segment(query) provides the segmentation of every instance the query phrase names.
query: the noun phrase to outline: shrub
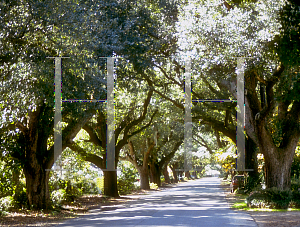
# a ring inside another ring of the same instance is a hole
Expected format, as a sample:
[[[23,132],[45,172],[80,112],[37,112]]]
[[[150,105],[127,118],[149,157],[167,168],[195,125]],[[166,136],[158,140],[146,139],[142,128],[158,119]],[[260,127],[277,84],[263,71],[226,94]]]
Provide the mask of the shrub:
[[[26,192],[26,188],[24,186],[23,188],[19,188],[19,190],[17,190],[13,196],[14,203],[14,207],[19,208],[24,208],[24,207],[28,208],[29,206],[28,200]]]
[[[67,183],[67,187],[65,191],[66,191],[66,201],[70,202],[74,202],[75,200],[76,199],[83,195],[83,190],[76,185],[78,184],[74,184],[74,186],[71,182],[71,181],[70,179]]]
[[[247,206],[251,208],[264,208],[268,206],[270,202],[270,198],[269,197],[265,191],[252,191],[249,196],[246,198],[247,202]]]
[[[155,183],[150,183],[150,189],[156,189],[154,190],[158,189],[158,185]]]
[[[246,176],[245,184],[244,189],[245,187],[245,192],[248,193],[256,189],[257,191],[257,189],[261,189],[261,185],[260,183],[261,179],[259,178],[248,176],[247,178]]]
[[[292,199],[292,194],[290,190],[280,190],[274,187],[274,188],[267,189],[259,191],[252,192],[247,198],[247,203],[248,207],[255,208],[264,208],[266,207],[280,209],[287,209]]]
[[[292,205],[296,208],[300,208],[300,192],[298,191],[292,191]]]
[[[300,187],[300,179],[296,178],[291,178],[291,190],[294,191],[298,191],[298,190]]]
[[[54,205],[57,206],[61,206],[61,204],[65,199],[66,201],[66,193],[65,189],[57,189],[59,190],[54,190],[51,194],[51,199]]]
[[[12,196],[7,196],[0,199],[0,213],[4,212],[2,211],[7,211],[11,209],[12,207],[13,209],[13,205],[14,201]]]
[[[104,189],[104,177],[98,177],[96,180],[96,186],[98,190],[99,193],[102,193]]]
[[[292,194],[290,190],[279,190],[278,188],[274,187],[273,188],[267,189],[266,190],[266,191],[269,195],[271,202],[271,208],[282,209],[287,209],[292,198]]]
[[[121,166],[121,171],[122,169],[121,175],[118,179],[118,187],[119,193],[124,195],[127,194],[131,193],[132,191],[136,190],[136,187],[134,183],[136,182],[136,173],[135,169],[129,167]]]

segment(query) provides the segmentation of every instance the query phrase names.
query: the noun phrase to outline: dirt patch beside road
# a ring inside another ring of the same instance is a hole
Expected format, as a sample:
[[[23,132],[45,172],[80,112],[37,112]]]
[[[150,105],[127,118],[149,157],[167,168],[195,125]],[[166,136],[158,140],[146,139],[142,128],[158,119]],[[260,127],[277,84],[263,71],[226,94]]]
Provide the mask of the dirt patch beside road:
[[[254,219],[256,223],[257,223],[259,227],[295,227],[299,227],[300,225],[300,212],[295,211],[277,212],[260,212],[254,211],[256,212],[248,212]]]

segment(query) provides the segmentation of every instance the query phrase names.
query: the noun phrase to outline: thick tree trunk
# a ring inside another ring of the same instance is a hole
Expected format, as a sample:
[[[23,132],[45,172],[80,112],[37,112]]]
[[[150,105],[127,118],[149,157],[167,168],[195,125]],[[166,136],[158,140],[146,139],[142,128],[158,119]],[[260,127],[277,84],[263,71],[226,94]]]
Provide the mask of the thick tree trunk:
[[[277,155],[269,156],[265,156],[265,172],[266,188],[268,188],[277,187],[278,189],[285,190],[290,188],[291,184],[291,169],[292,161],[294,156],[294,152],[279,150],[280,151],[276,151]],[[262,153],[266,154],[265,152]]]
[[[151,175],[150,179],[151,183],[153,183],[158,184],[156,185],[160,187],[161,185],[161,181],[160,177],[161,175],[161,171],[159,167],[156,163],[151,163],[150,166],[150,175]]]
[[[26,180],[26,192],[30,208],[35,209],[47,209],[51,207],[50,201],[50,197],[48,185],[49,177],[49,171],[45,171],[49,168],[51,162],[50,153],[47,149],[47,141],[49,133],[49,129],[47,128],[47,124],[43,122],[44,118],[40,119],[40,113],[41,107],[39,107],[37,111],[31,114],[30,125],[27,130],[23,130],[25,142],[24,150],[25,158],[23,170]]]
[[[30,208],[35,209],[49,209],[51,204],[50,203],[50,199],[48,183],[49,179],[49,171],[45,171],[45,170],[46,169],[41,166],[38,165],[25,168],[27,167],[24,168],[24,172],[26,179],[26,191]]]
[[[265,160],[266,188],[270,188],[275,187],[282,190],[289,189],[291,184],[290,173],[291,175],[291,167],[293,160],[295,152],[296,147],[299,140],[297,133],[292,136],[288,142],[285,142],[284,148],[280,148],[275,145],[271,136],[263,125],[263,124],[257,126],[257,129],[260,133],[260,137],[258,137],[260,152],[262,152]]]
[[[150,188],[149,179],[148,166],[147,169],[143,168],[138,169],[138,170],[140,177],[140,188],[144,190],[149,190]]]
[[[176,164],[172,164],[174,165],[169,167],[171,168],[173,174],[174,182],[174,183],[178,183],[178,179],[177,172],[176,170],[178,165]]]
[[[285,68],[281,62],[273,73],[271,78],[264,80],[255,70],[249,70],[245,76],[245,83],[247,91],[245,102],[246,107],[245,110],[245,126],[247,133],[257,145],[264,156],[265,161],[266,187],[269,188],[276,187],[279,189],[290,189],[290,173],[296,146],[299,140],[300,134],[298,123],[300,117],[299,113],[300,105],[300,101],[294,100],[291,109],[288,108],[292,102],[288,100],[282,101],[286,98],[285,96],[275,99],[274,91],[274,87],[280,81]],[[269,124],[269,120],[274,116],[276,106],[277,104],[278,123],[276,127]],[[260,92],[261,96],[261,100],[258,99],[258,95],[256,91],[257,83],[258,78],[265,85],[266,89],[262,85]],[[275,143],[274,135],[278,138]],[[280,134],[276,135],[279,129]]]
[[[120,197],[118,192],[117,181],[117,171],[104,171],[104,195],[107,196],[113,197],[117,198]]]
[[[169,183],[168,184],[170,183],[170,179],[168,171],[168,167],[167,169],[168,165],[165,165],[164,169],[163,170],[163,174],[165,179],[165,183]]]
[[[189,179],[191,179],[190,172],[188,171],[185,172],[185,177]]]

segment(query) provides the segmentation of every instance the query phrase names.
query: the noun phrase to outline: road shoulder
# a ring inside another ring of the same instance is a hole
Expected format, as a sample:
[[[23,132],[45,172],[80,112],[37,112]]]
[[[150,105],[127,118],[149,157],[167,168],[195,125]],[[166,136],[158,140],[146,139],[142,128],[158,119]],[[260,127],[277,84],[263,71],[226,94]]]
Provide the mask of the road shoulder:
[[[282,212],[274,211],[248,211],[240,210],[232,208],[235,202],[241,202],[242,200],[237,196],[231,193],[230,194],[230,189],[229,185],[221,185],[221,186],[225,192],[225,195],[226,199],[230,206],[232,210],[244,212],[249,214],[254,220],[258,226],[259,227],[300,227],[300,212],[296,211],[286,211]]]

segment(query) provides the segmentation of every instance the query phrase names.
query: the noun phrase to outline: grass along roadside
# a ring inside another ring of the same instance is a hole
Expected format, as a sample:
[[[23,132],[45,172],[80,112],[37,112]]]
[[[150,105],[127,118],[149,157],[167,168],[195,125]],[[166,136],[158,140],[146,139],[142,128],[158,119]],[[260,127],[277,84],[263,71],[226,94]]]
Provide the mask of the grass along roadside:
[[[226,194],[226,198],[229,204],[231,209],[243,211],[256,212],[282,212],[295,211],[299,212],[300,210],[299,208],[295,208],[281,209],[262,208],[249,208],[247,205],[246,198],[249,196],[247,195],[232,193],[230,193],[230,190],[228,185],[228,188],[225,193]],[[223,185],[227,186],[226,184]]]

